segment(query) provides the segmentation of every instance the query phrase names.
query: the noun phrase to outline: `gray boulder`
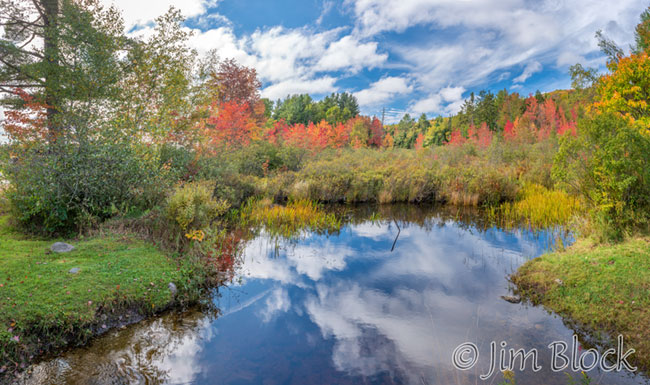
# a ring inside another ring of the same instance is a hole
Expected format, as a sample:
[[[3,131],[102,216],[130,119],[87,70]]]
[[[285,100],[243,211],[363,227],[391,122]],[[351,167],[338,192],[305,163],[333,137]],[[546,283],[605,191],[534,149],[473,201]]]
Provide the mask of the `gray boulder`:
[[[55,242],[50,248],[51,252],[61,253],[65,253],[74,250],[74,246],[71,245],[63,242]]]
[[[69,270],[70,275],[71,274],[78,274],[80,270],[80,269],[76,267]]]
[[[168,285],[168,287],[172,295],[176,295],[178,290],[177,289],[176,285],[174,283],[170,282]]]

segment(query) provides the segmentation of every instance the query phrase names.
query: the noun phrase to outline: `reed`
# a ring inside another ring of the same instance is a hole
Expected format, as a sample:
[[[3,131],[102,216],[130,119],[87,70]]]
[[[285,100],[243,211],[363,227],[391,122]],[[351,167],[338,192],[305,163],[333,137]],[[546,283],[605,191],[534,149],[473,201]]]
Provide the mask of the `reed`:
[[[281,205],[275,204],[269,199],[254,199],[248,201],[241,211],[242,223],[254,226],[263,226],[265,230],[273,236],[280,236],[286,238],[294,238],[306,231],[330,233],[339,230],[341,226],[341,221],[333,214],[325,212],[320,204],[310,200],[302,199],[289,201],[285,206]]]
[[[567,225],[571,222],[573,218],[579,216],[584,213],[584,208],[582,202],[576,197],[559,190],[550,190],[542,186],[534,184],[530,184],[523,187],[519,194],[519,199],[514,202],[507,202],[500,205],[488,208],[488,215],[496,222],[506,227],[510,227],[524,223],[534,229],[544,229],[559,226]]]

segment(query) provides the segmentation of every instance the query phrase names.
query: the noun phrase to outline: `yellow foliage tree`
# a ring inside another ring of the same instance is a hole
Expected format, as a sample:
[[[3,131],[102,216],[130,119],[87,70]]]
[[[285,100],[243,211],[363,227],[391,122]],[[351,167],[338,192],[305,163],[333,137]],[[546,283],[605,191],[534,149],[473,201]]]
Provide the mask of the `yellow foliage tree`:
[[[633,126],[638,128],[645,135],[650,136],[650,58],[647,51],[621,58],[618,63],[610,63],[611,73],[602,77],[598,85],[598,98],[594,106],[597,112],[613,112],[626,118]]]

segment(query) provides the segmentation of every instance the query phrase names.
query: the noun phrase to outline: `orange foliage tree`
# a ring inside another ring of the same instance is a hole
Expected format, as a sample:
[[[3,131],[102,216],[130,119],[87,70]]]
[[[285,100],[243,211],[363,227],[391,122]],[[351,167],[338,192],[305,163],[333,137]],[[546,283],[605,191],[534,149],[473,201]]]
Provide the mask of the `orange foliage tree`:
[[[225,145],[231,147],[239,147],[249,144],[251,140],[261,139],[261,134],[255,119],[249,107],[248,103],[240,103],[236,101],[230,101],[226,102],[214,102],[210,108],[210,117],[199,122],[198,129],[203,140],[202,146],[202,150],[210,152],[214,152],[216,149]]]

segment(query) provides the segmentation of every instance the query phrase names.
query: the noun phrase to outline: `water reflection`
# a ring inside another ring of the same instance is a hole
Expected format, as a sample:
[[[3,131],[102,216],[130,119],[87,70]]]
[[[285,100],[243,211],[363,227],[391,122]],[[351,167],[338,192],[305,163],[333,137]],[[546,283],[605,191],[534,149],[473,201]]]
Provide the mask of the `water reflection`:
[[[502,301],[499,296],[510,293],[506,277],[528,258],[536,256],[549,246],[554,236],[523,231],[507,232],[492,228],[464,212],[442,212],[407,206],[407,209],[383,208],[379,221],[366,220],[375,209],[362,208],[349,214],[350,224],[333,236],[313,235],[299,241],[280,245],[261,234],[247,244],[237,283],[222,289],[215,302],[221,312],[216,319],[199,312],[172,314],[100,338],[87,348],[72,351],[37,367],[28,383],[110,384],[114,383],[231,384],[258,383],[263,384],[457,384],[482,383],[477,376],[487,371],[487,359],[481,359],[474,370],[462,372],[451,367],[451,353],[460,342],[471,341],[479,346],[482,357],[487,357],[490,340],[507,341],[509,348],[539,349],[542,371],[534,374],[530,368],[516,375],[519,383],[566,384],[566,375],[550,371],[548,344],[555,340],[569,341],[573,332],[565,327],[559,319],[541,309]],[[642,377],[592,372],[593,383],[620,384],[648,383]],[[498,374],[485,383],[497,383],[502,379]],[[400,236],[392,252],[397,232]]]

